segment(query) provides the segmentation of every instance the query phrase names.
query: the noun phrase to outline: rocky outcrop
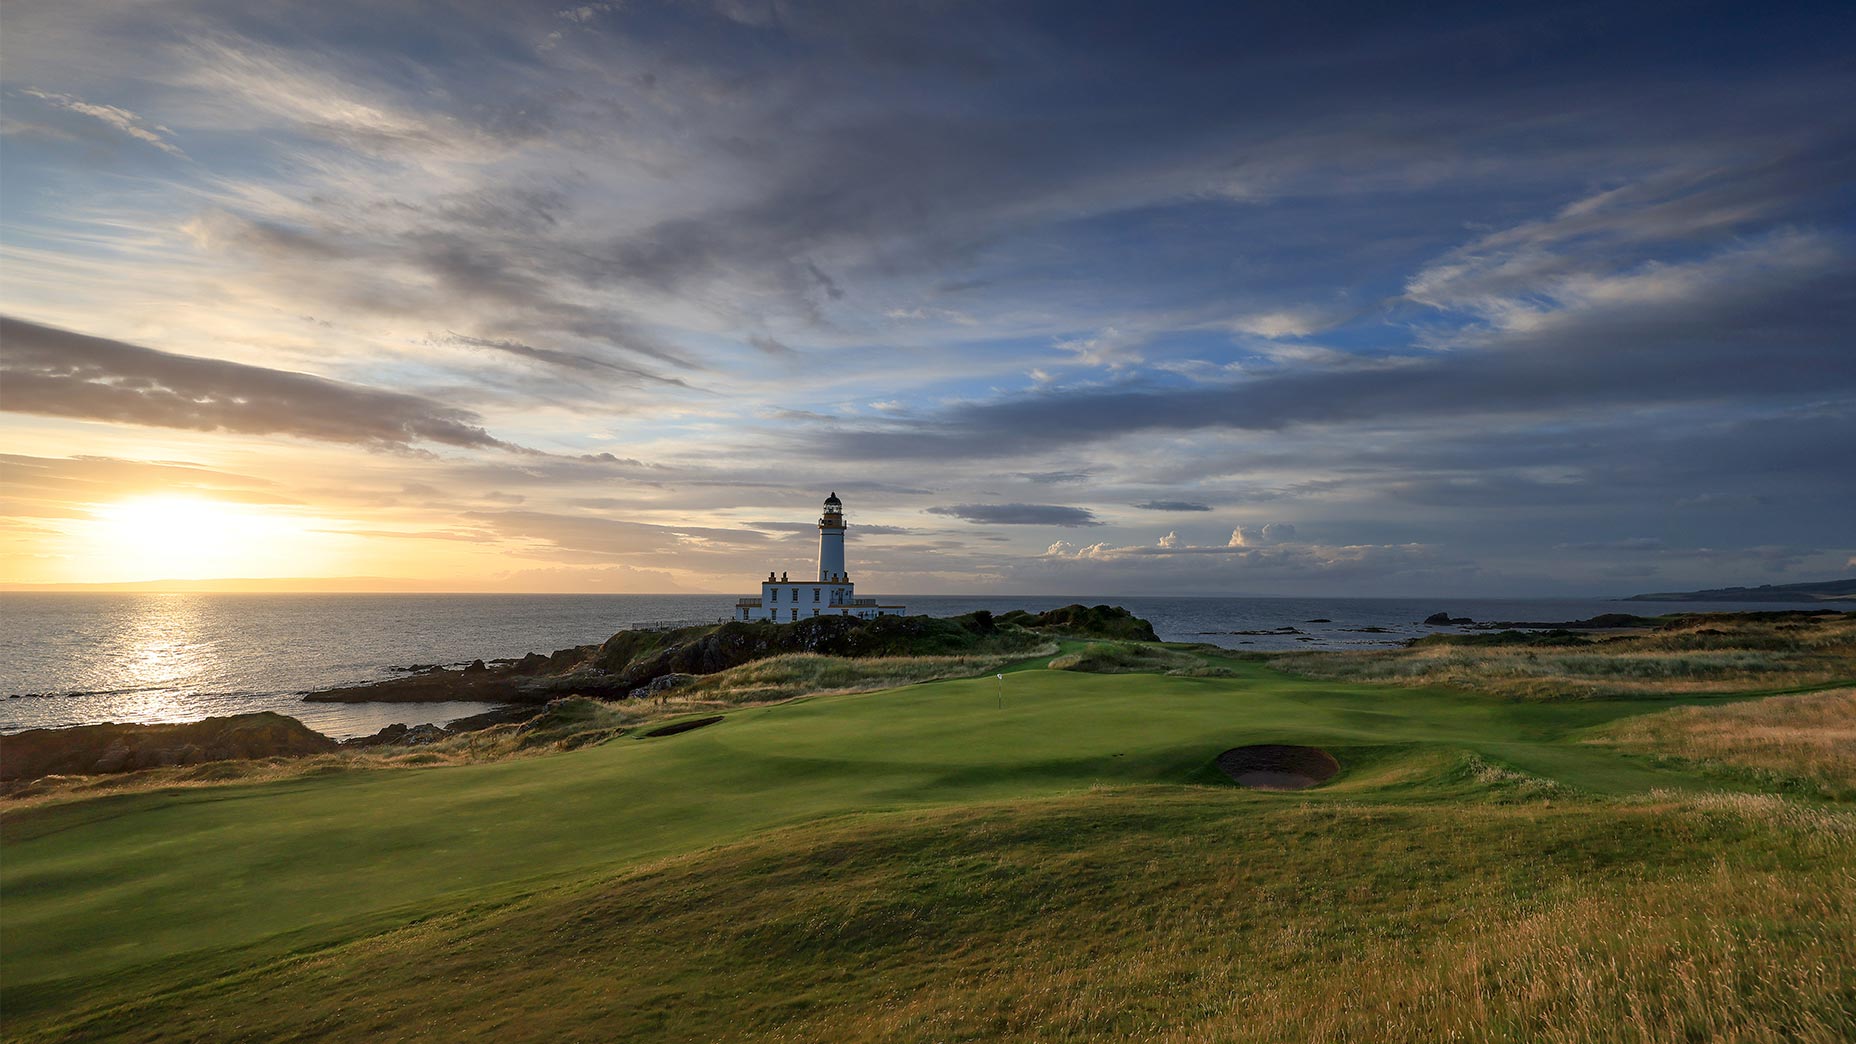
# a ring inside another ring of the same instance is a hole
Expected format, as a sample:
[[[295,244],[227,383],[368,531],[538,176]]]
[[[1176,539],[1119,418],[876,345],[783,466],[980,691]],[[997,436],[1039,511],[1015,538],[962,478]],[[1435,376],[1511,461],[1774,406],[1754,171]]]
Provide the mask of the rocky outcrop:
[[[108,723],[57,729],[35,729],[0,738],[0,780],[11,781],[32,779],[51,774],[104,774],[156,767],[322,753],[338,749],[337,742],[304,726],[294,718],[269,712],[209,718],[185,724],[145,725]]]
[[[470,700],[534,706],[575,695],[607,699],[653,696],[685,682],[664,679],[710,674],[786,652],[848,657],[957,655],[979,651],[1006,652],[1035,648],[1047,635],[1157,641],[1150,623],[1117,606],[1076,604],[1038,614],[1016,611],[997,618],[985,610],[957,617],[885,616],[868,619],[844,616],[820,616],[787,623],[744,621],[672,629],[620,631],[601,645],[559,650],[547,658],[533,652],[515,661],[484,663],[481,659],[462,669],[431,669],[390,680],[311,693],[305,699],[322,702]]]
[[[642,686],[632,689],[628,694],[628,698],[639,699],[660,696],[666,692],[689,684],[696,680],[696,676],[691,674],[674,673],[661,676]]]
[[[427,723],[411,726],[398,723],[388,725],[374,734],[342,741],[341,746],[346,749],[425,745],[469,732],[479,731],[503,724],[517,724],[529,721],[543,711],[535,706],[513,706],[498,709],[454,720],[443,726]]]
[[[1013,625],[1047,633],[1094,639],[1157,641],[1158,637],[1149,622],[1136,616],[1124,607],[1102,604],[1091,607],[1077,603],[1035,614],[1020,610],[998,616],[998,623]]]

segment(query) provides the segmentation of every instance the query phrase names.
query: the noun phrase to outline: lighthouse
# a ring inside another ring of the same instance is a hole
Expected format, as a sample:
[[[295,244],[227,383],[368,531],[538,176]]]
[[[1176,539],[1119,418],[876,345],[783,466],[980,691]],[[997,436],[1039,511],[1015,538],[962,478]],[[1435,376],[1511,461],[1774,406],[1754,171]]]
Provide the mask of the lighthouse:
[[[906,614],[904,605],[881,603],[878,599],[857,597],[846,565],[845,552],[846,524],[841,499],[833,492],[825,499],[818,523],[819,534],[818,575],[816,580],[788,579],[788,573],[770,571],[760,583],[761,596],[738,599],[733,617],[737,621],[769,621],[787,623],[818,616],[847,616],[865,618]]]
[[[844,547],[846,528],[842,512],[842,503],[834,491],[824,500],[823,511],[818,523],[820,537],[819,550],[819,582],[830,583],[843,579],[846,573]]]

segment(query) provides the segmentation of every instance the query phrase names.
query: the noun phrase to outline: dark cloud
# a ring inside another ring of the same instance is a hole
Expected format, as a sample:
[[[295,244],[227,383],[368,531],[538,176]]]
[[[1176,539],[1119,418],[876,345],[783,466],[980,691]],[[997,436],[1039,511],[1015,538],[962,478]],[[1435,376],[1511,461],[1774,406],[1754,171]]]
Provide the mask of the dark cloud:
[[[689,387],[682,379],[665,377],[646,371],[556,349],[536,347],[516,341],[481,338],[450,333],[445,337],[448,343],[503,353],[577,371],[628,377],[643,382]]]
[[[0,316],[0,339],[6,347],[0,370],[5,376],[5,410],[117,423],[261,435],[282,435],[346,443],[405,448],[427,443],[473,448],[515,448],[484,431],[476,414],[408,394],[358,386],[305,374],[171,353]]]
[[[1481,342],[1455,351],[1257,376],[1242,381],[1174,386],[1083,387],[957,407],[926,421],[850,431],[827,429],[818,439],[871,460],[1020,454],[1147,432],[1175,432],[1206,428],[1271,432],[1298,425],[1415,420],[1736,400],[1856,394],[1856,372],[1845,338],[1856,322],[1856,268],[1843,252],[1826,253],[1806,264],[1765,266],[1753,260],[1735,279],[1710,285],[1706,294],[1660,296],[1553,317],[1537,326],[1479,335]],[[1755,351],[1762,363],[1746,365]]]
[[[817,523],[797,522],[758,521],[745,524],[752,528],[760,530],[801,534],[812,534],[817,532]],[[853,523],[849,526],[848,535],[891,535],[912,533],[914,531],[905,527],[879,524]]]
[[[999,504],[963,504],[925,508],[928,513],[957,517],[973,523],[1007,525],[1038,525],[1067,527],[1096,526],[1102,524],[1089,509],[1064,506],[1014,503]]]
[[[797,355],[796,351],[788,345],[770,336],[762,334],[754,334],[747,337],[747,343],[757,350],[771,357],[780,358],[790,358]]]
[[[1146,502],[1133,505],[1136,509],[1166,512],[1207,512],[1211,510],[1211,506],[1195,502],[1175,500],[1151,500]]]

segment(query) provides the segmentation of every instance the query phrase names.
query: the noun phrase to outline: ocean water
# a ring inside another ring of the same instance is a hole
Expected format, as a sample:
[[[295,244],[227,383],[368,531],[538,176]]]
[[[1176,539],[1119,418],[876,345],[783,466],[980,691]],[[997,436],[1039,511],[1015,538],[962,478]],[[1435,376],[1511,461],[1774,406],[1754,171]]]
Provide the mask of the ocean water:
[[[101,722],[175,722],[256,710],[278,710],[338,739],[369,734],[390,723],[443,722],[490,708],[489,704],[316,704],[301,699],[307,691],[386,678],[410,664],[455,664],[598,642],[629,626],[656,621],[719,619],[731,612],[735,595],[469,595],[47,594],[0,595],[0,733]],[[914,614],[945,616],[977,610],[1046,609],[1074,602],[1118,604],[1151,621],[1162,638],[1257,650],[1373,648],[1434,631],[1419,622],[1439,610],[1480,620],[1566,621],[1608,612],[1807,608],[1777,603],[1638,603],[1592,600],[898,596]],[[1293,626],[1300,634],[1232,634]]]

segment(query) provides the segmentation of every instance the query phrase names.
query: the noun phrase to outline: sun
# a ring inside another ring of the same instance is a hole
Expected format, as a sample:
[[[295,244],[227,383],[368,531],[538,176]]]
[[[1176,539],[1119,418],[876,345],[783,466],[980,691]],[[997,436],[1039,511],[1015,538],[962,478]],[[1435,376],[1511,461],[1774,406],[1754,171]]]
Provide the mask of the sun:
[[[111,580],[183,579],[302,575],[313,570],[323,550],[301,520],[268,508],[186,496],[161,495],[129,498],[96,508],[87,534],[89,573]]]

